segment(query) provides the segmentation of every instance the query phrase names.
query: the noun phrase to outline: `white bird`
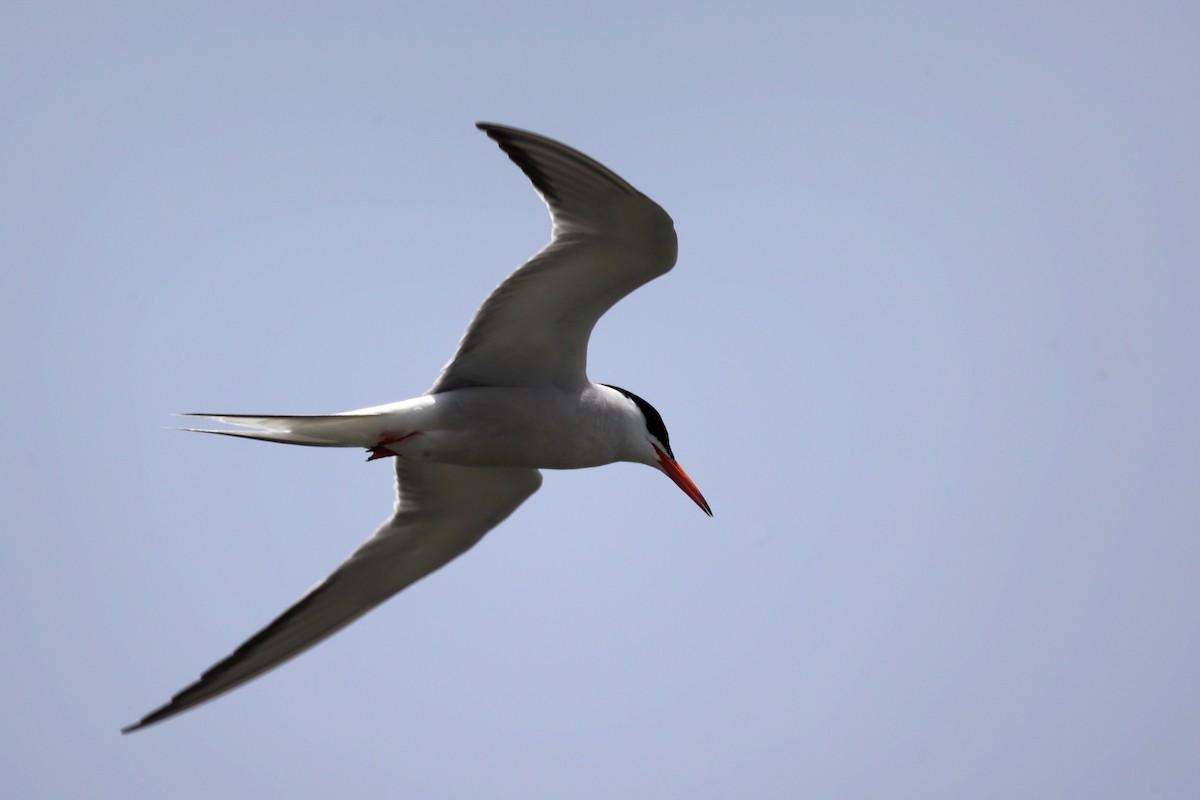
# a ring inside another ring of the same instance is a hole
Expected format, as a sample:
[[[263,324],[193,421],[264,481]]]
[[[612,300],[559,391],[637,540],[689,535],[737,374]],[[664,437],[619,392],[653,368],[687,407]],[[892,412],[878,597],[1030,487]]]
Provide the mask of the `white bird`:
[[[493,124],[477,124],[523,170],[549,208],[553,226],[551,242],[493,290],[470,323],[454,355],[427,394],[405,401],[326,416],[191,415],[250,429],[199,431],[297,445],[367,448],[369,460],[395,456],[398,495],[393,515],[347,560],[288,609],[165,704],[122,730],[125,734],[166,719],[223,694],[290,659],[469,549],[541,486],[540,468],[573,469],[624,461],[651,465],[666,474],[709,516],[713,513],[699,490],[675,460],[661,416],[647,401],[622,388],[589,382],[586,372],[587,343],[596,321],[621,298],[674,267],[678,247],[672,220],[662,208],[598,162],[560,143],[529,132]]]

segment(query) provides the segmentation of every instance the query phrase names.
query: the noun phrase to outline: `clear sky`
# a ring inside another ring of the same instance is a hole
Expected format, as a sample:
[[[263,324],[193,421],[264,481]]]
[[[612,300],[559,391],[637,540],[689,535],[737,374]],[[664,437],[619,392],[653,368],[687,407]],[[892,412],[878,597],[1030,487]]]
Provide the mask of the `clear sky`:
[[[1192,798],[1200,796],[1200,414],[1200,11],[1191,3],[345,3],[44,3],[11,6],[0,29],[0,350],[4,364],[0,616],[0,797],[355,798]],[[611,167],[673,214],[681,243],[677,269],[629,298],[602,321],[591,344],[590,376],[641,393],[664,414],[676,453],[713,505],[711,521],[659,473],[632,464],[548,475],[542,490],[473,551],[301,658],[218,701],[128,738],[116,731],[167,699],[321,578],[391,511],[391,468],[359,454],[172,433],[172,412],[326,413],[403,399],[428,388],[484,295],[549,237],[548,217],[525,178],[473,124],[477,119],[517,125],[566,141]]]

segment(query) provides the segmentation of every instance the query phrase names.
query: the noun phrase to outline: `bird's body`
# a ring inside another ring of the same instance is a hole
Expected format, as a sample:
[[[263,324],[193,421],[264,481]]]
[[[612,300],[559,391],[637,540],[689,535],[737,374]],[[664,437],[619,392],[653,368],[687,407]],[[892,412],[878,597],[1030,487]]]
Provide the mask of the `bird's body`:
[[[644,450],[635,430],[642,417],[635,403],[619,391],[600,384],[587,384],[576,389],[516,387],[477,387],[452,390],[385,405],[355,410],[336,415],[259,417],[236,415],[193,415],[231,424],[257,426],[258,430],[203,431],[232,436],[311,446],[381,449],[379,456],[398,455],[410,463],[429,462],[476,467],[522,467],[556,469],[596,467],[620,461],[643,461]]]
[[[624,461],[647,464],[663,471],[710,516],[709,505],[675,460],[661,416],[644,399],[620,387],[591,383],[586,374],[587,344],[594,324],[616,301],[674,266],[677,244],[671,219],[661,208],[608,169],[569,147],[529,132],[483,123],[478,125],[521,167],[549,206],[554,227],[551,242],[492,292],[468,327],[456,353],[427,394],[409,400],[336,414],[299,416],[195,414],[240,428],[202,432],[299,445],[366,448],[371,460],[395,457],[398,496],[393,516],[326,579],[169,702],[123,730],[129,732],[160,721],[221,695],[300,653],[467,550],[541,486],[540,469],[576,469]]]

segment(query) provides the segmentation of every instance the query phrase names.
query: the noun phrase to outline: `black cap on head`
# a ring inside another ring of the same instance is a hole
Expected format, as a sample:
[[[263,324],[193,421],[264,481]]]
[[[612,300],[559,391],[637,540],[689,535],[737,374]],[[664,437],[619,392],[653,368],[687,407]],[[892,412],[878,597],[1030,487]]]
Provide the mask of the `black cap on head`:
[[[660,441],[667,455],[673,460],[675,459],[669,443],[669,436],[664,422],[658,411],[649,403],[639,396],[623,388],[607,384],[601,384],[621,393],[635,403],[645,418],[647,430]]]

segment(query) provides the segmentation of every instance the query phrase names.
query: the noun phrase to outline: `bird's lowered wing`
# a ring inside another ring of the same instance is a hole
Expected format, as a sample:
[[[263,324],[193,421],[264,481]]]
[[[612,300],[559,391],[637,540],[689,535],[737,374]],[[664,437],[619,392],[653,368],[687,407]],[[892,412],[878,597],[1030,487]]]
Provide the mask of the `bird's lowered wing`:
[[[396,458],[398,497],[394,515],[339,567],[282,614],[166,703],[121,731],[125,734],[161,721],[214,698],[270,670],[341,629],[393,595],[465,552],[537,490],[542,480],[538,470],[525,468],[473,468],[430,463],[409,464]]]

